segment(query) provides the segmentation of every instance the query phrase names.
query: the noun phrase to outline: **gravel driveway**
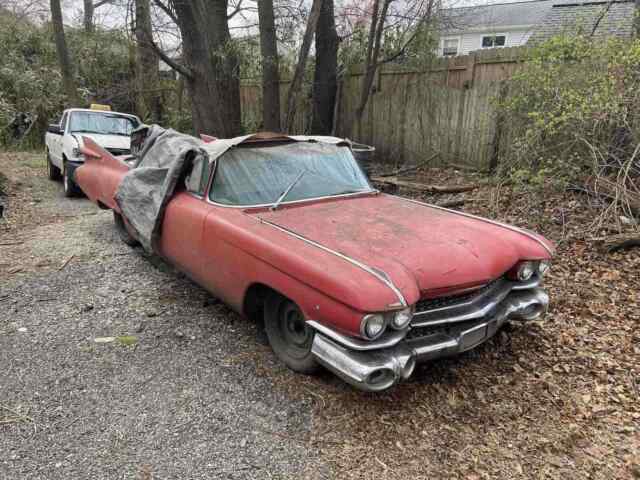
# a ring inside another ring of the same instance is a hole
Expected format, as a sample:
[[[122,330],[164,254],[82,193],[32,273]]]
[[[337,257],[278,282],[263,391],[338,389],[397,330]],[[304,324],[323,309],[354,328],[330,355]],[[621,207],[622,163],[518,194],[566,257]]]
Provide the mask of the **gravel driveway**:
[[[238,317],[189,280],[160,261],[128,247],[117,238],[109,211],[100,211],[86,199],[65,199],[60,185],[48,182],[35,165],[10,170],[9,179],[17,186],[15,196],[9,197],[8,217],[17,216],[16,224],[2,225],[0,313],[0,479],[160,478],[266,478],[327,477],[327,470],[302,440],[310,427],[310,407],[308,399],[294,399],[275,388],[261,369],[280,369],[268,348],[257,342],[254,326]]]
[[[255,328],[167,265],[119,242],[109,212],[101,211],[84,199],[65,200],[59,184],[46,180],[42,154],[0,154],[0,173],[8,176],[8,211],[0,223],[0,479],[196,479],[200,478],[363,479],[603,479],[640,478],[640,249],[604,255],[591,247],[586,233],[598,211],[572,193],[486,186],[474,192],[467,210],[541,231],[560,246],[546,283],[551,297],[551,313],[544,322],[507,328],[486,344],[459,357],[420,365],[411,380],[381,394],[358,393],[329,374],[306,378],[286,370],[259,339]],[[483,179],[435,169],[423,173],[430,183],[474,182]]]

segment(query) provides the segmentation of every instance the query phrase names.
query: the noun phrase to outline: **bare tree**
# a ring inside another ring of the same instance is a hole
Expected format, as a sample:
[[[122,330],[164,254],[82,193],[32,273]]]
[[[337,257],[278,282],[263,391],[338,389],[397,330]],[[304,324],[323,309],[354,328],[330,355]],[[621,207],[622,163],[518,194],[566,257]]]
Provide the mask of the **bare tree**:
[[[357,125],[357,131],[360,136],[361,133],[361,125],[362,117],[368,101],[378,65],[378,60],[383,30],[389,6],[393,0],[383,0],[382,9],[380,10],[380,0],[374,0],[368,37],[365,59],[365,71],[362,79],[360,93],[360,99],[355,114],[355,118]]]
[[[112,0],[100,0],[94,3],[94,0],[83,0],[84,5],[83,14],[83,25],[85,32],[89,33],[93,33],[95,31],[94,16],[95,10],[100,7],[109,3],[112,3]]]
[[[285,127],[286,132],[292,132],[295,117],[297,97],[302,85],[306,64],[310,49],[320,15],[322,0],[313,0],[312,8],[308,19],[294,74],[289,89],[287,101],[287,111]]]
[[[279,68],[276,33],[274,14],[273,0],[257,0],[258,8],[260,39],[260,43],[262,62],[262,92],[263,96],[262,103],[264,129],[268,131],[280,132],[280,107]]]
[[[165,53],[152,41],[151,45],[158,56],[166,63],[184,77],[191,100],[192,118],[195,131],[223,137],[232,137],[240,134],[241,130],[239,72],[238,56],[230,37],[227,10],[228,0],[171,0],[168,5],[159,0],[154,1],[178,25],[182,40],[182,60],[178,61]]]
[[[61,72],[64,90],[67,96],[67,101],[72,104],[77,105],[79,101],[74,74],[74,70],[69,53],[65,37],[62,13],[60,4],[60,0],[50,0],[51,15],[57,53],[60,68]]]
[[[158,59],[151,45],[152,34],[150,0],[135,0],[135,23],[133,28],[136,40],[136,59],[135,66],[136,88],[136,110],[140,117],[151,122],[160,123],[162,115],[162,103],[159,79],[159,68]]]
[[[377,70],[382,64],[391,62],[405,55],[414,41],[428,24],[433,22],[435,8],[440,0],[417,0],[413,2],[405,2],[396,12],[390,12],[390,7],[395,0],[373,0],[364,64],[364,73],[361,84],[359,102],[355,112],[356,131],[360,136],[362,118],[369,99]],[[391,51],[387,51],[381,59],[383,34],[386,28],[394,28],[397,34],[402,40],[401,44]],[[393,18],[393,25],[386,26],[388,18]]]
[[[333,0],[322,0],[322,5],[316,31],[316,57],[313,88],[313,114],[312,129],[314,133],[327,135],[331,133],[333,125],[334,107],[336,101],[337,79],[337,59],[339,40],[336,29]]]

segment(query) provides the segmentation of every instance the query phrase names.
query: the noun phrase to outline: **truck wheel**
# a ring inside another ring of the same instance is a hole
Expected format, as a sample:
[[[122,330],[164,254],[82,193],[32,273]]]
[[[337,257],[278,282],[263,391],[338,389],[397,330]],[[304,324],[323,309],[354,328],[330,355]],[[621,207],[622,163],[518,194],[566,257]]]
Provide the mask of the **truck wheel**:
[[[59,168],[54,165],[51,161],[50,155],[48,149],[46,152],[46,161],[47,165],[48,177],[50,180],[59,181],[61,178],[61,172]]]
[[[132,247],[139,245],[139,243],[134,236],[131,235],[128,230],[124,219],[121,215],[114,211],[113,213],[114,217],[114,221],[116,229],[121,240],[126,244]]]
[[[66,166],[66,161],[63,168],[63,184],[65,197],[71,198],[80,196],[82,192],[81,190],[73,180],[70,173],[68,168]]]
[[[266,299],[264,311],[265,328],[269,342],[276,356],[290,368],[298,373],[311,374],[317,372],[320,368],[311,351],[315,331],[307,325],[303,314],[296,304],[281,295],[273,293]]]

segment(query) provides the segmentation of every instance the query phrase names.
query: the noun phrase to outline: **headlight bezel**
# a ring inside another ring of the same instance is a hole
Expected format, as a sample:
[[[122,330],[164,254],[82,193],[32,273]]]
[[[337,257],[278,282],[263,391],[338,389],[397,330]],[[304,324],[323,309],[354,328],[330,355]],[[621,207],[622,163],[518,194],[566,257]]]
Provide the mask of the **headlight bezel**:
[[[547,274],[551,267],[551,261],[547,259],[538,262],[537,268],[537,272],[538,274],[541,278],[545,276]]]
[[[518,281],[524,282],[529,280],[536,274],[537,270],[537,265],[532,261],[523,261],[516,265],[516,277]],[[523,272],[529,272],[527,274]]]
[[[387,321],[385,317],[382,313],[371,313],[363,316],[360,327],[360,332],[363,337],[369,340],[375,340],[379,338],[386,331],[387,325]],[[370,335],[368,327],[369,323],[373,321],[374,319],[378,320],[378,318],[382,322],[380,330],[374,335]]]
[[[402,330],[409,326],[411,322],[413,315],[413,308],[409,307],[403,309],[394,311],[390,315],[389,326],[395,330]],[[405,316],[406,320],[399,324],[396,321],[400,315]]]
[[[407,307],[402,309],[384,312],[369,313],[364,315],[361,320],[360,331],[362,337],[368,340],[375,340],[379,338],[389,329],[400,331],[407,329],[409,326],[413,317],[413,307]],[[379,331],[373,335],[370,334],[369,322],[375,321],[374,319],[380,323],[381,327]],[[404,316],[405,321],[397,324],[397,319],[401,316]]]

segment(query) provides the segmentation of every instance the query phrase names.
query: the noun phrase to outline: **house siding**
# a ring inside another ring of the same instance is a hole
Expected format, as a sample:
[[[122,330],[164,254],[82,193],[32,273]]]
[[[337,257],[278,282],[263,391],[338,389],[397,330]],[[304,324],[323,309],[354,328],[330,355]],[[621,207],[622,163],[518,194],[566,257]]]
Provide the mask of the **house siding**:
[[[455,38],[459,39],[458,55],[466,55],[474,51],[482,49],[482,37],[489,35],[505,35],[505,47],[515,47],[525,45],[532,33],[530,29],[522,29],[520,30],[496,31],[475,32],[463,33],[444,36],[440,44],[439,55],[442,56],[443,43],[444,39]]]
[[[531,34],[531,30],[516,30],[514,31],[504,31],[506,32],[497,31],[478,33],[465,33],[461,35],[461,46],[459,55],[465,55],[473,51],[482,49],[482,37],[489,35],[505,35],[505,47],[512,47],[524,45],[527,41]]]

